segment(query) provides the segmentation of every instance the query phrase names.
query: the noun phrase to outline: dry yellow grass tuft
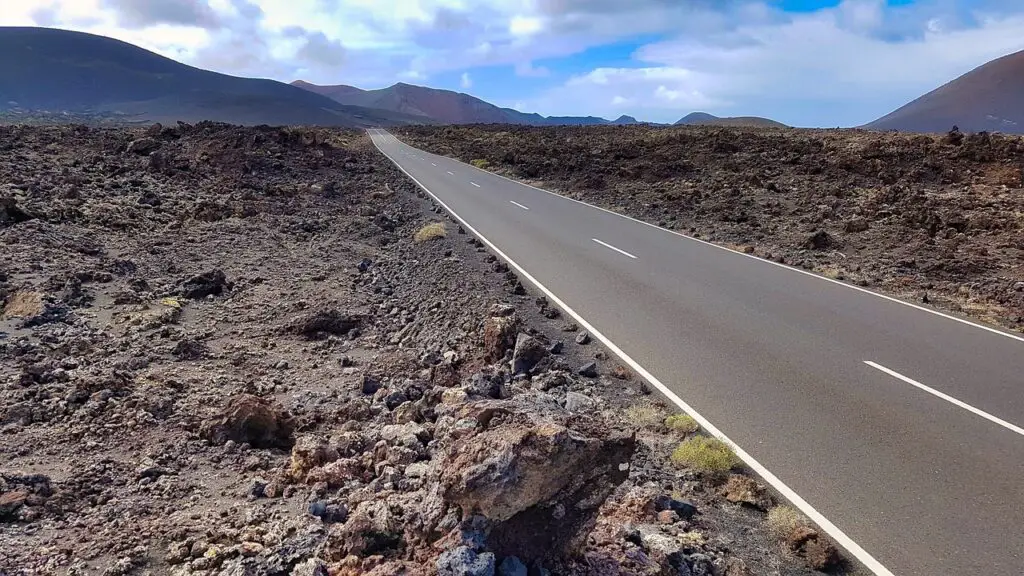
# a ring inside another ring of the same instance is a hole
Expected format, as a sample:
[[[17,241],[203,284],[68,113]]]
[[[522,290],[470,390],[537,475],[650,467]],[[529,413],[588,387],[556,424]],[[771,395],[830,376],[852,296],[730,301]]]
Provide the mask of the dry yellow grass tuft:
[[[652,403],[644,402],[635,404],[625,410],[625,415],[631,425],[644,429],[659,429],[664,420],[665,411],[662,407]]]
[[[729,446],[720,440],[714,438],[702,436],[696,436],[687,439],[680,444],[671,455],[672,462],[678,466],[685,466],[699,471],[716,473],[725,472],[737,466],[740,462],[738,458]]]
[[[446,235],[446,229],[443,222],[434,222],[423,227],[415,233],[414,238],[415,242],[423,242],[445,237]]]
[[[27,318],[39,315],[43,312],[43,307],[42,294],[37,292],[27,291],[18,291],[13,293],[7,303],[3,308],[2,319],[19,318]]]
[[[471,160],[471,164],[476,167],[481,169],[485,169],[489,167],[490,163],[484,159],[475,159]]]
[[[707,538],[702,532],[696,531],[684,532],[679,537],[680,541],[685,545],[690,546],[701,546],[707,544]]]
[[[665,426],[671,430],[685,434],[690,434],[699,430],[699,425],[694,418],[685,414],[674,414],[666,418],[664,422]]]
[[[801,513],[791,506],[783,505],[771,509],[768,513],[766,521],[769,532],[775,537],[779,539],[785,539],[798,528],[810,526],[809,522]]]

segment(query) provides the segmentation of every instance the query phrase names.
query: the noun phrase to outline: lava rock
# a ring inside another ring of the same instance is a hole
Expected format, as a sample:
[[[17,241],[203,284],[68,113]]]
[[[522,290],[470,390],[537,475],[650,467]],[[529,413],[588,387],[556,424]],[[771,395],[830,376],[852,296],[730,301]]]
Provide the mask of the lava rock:
[[[528,571],[526,565],[518,558],[514,556],[506,556],[498,566],[497,571],[498,576],[528,576]]]
[[[575,413],[587,411],[593,409],[598,403],[597,401],[585,395],[575,392],[567,392],[565,400],[565,408],[567,411]]]
[[[182,281],[177,292],[180,296],[191,299],[200,299],[211,295],[218,296],[222,294],[226,289],[230,290],[231,286],[224,272],[218,269],[214,269]]]
[[[7,197],[5,198],[0,198],[0,226],[12,225],[35,219],[36,216],[19,207],[14,198]]]
[[[471,395],[496,399],[500,399],[507,396],[507,391],[504,385],[504,382],[500,375],[495,375],[489,376],[482,373],[476,373],[470,378],[470,382],[466,388],[466,392]]]
[[[363,320],[362,315],[345,313],[335,309],[321,309],[296,318],[290,322],[285,332],[300,335],[309,340],[321,340],[333,335],[340,335],[349,334],[360,326]]]
[[[438,576],[495,576],[495,555],[488,552],[478,553],[467,546],[459,546],[459,547],[446,551],[440,555],[436,563],[437,572]]]
[[[824,230],[819,230],[808,237],[804,244],[805,248],[819,251],[831,249],[837,246],[837,242],[834,237]]]
[[[520,333],[517,338],[512,358],[512,370],[513,374],[526,374],[531,370],[549,354],[543,343],[531,336],[526,334]]]
[[[322,518],[327,515],[327,504],[322,501],[314,501],[309,504],[307,510],[310,515],[317,517]]]
[[[687,501],[683,501],[677,500],[666,495],[661,495],[654,499],[654,506],[656,511],[670,510],[676,512],[680,518],[688,520],[698,513],[697,507],[693,504]]]
[[[591,343],[591,337],[587,331],[581,331],[577,333],[575,338],[575,342],[580,345],[585,345]]]
[[[258,448],[289,448],[293,445],[292,433],[294,425],[289,415],[267,400],[247,394],[243,394],[230,400],[224,411],[219,416],[205,420],[200,428],[201,435],[215,445],[222,445],[230,439],[240,444],[245,443]]]
[[[368,395],[374,395],[381,387],[381,381],[373,375],[367,374],[364,375],[361,389],[362,393]]]
[[[146,206],[157,207],[162,204],[162,200],[159,194],[153,191],[146,190],[137,200],[137,204]]]
[[[735,474],[731,476],[726,484],[722,489],[722,493],[729,502],[745,504],[765,511],[773,505],[772,499],[766,488],[757,483],[755,480],[747,476]]]
[[[483,334],[485,360],[492,362],[498,361],[505,357],[506,351],[513,348],[517,339],[519,321],[514,312],[514,307],[508,314],[506,308],[497,309],[498,315],[494,314],[496,309],[492,308],[491,316],[484,321]]]
[[[578,373],[582,376],[590,378],[595,378],[599,375],[597,365],[595,362],[590,362],[579,368]]]
[[[145,156],[150,154],[160,148],[160,142],[152,138],[140,138],[129,143],[126,149],[128,153]]]

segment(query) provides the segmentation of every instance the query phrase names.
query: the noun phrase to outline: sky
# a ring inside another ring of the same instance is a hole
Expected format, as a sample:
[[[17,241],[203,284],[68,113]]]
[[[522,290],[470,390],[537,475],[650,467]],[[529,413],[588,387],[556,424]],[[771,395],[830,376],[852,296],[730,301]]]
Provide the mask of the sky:
[[[643,121],[672,122],[691,112],[703,111],[722,116],[761,115],[795,126],[837,127],[861,125],[996,57],[1024,49],[1024,0],[0,0],[0,25],[36,25],[84,31],[118,38],[194,66],[235,75],[379,88],[402,82],[466,92],[495,104],[548,115],[594,115],[613,119],[625,114]]]

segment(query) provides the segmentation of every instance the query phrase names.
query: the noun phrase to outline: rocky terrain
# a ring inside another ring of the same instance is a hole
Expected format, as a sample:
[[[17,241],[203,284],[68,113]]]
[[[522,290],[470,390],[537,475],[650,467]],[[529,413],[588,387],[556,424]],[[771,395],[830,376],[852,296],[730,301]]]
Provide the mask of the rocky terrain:
[[[850,573],[827,539],[743,471],[728,449],[701,435],[686,417],[672,417],[647,388],[557,311],[531,294],[506,267],[444,217],[357,132],[197,124],[130,130],[77,126],[0,128],[0,574],[378,575],[803,575],[818,569]]]
[[[586,201],[751,254],[1019,330],[1024,329],[1024,137],[987,134],[916,135],[847,130],[786,130],[763,128],[680,127],[670,128],[630,127],[544,128],[472,126],[468,127],[407,127],[395,132],[410,144],[475,164]]]

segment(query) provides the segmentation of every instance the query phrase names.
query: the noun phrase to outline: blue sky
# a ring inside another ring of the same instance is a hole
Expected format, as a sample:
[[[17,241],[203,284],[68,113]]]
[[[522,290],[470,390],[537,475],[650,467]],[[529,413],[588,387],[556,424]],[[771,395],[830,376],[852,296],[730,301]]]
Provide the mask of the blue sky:
[[[400,81],[468,92],[496,104],[549,115],[596,115],[613,118],[626,113],[642,120],[670,122],[698,109],[720,115],[763,115],[797,126],[850,126],[868,122],[951,79],[998,56],[1024,49],[1024,0],[389,0],[20,0],[0,13],[0,25],[46,25],[81,30],[120,38],[190,64],[232,74],[377,88]]]

